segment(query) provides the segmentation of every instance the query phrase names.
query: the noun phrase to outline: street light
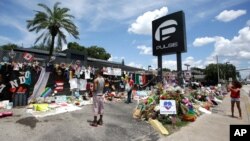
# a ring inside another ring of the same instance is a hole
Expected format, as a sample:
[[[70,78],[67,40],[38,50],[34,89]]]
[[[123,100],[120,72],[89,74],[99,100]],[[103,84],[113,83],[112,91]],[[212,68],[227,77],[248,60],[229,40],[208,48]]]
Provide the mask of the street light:
[[[228,64],[230,64],[230,62],[226,62],[225,64],[226,64],[225,68],[226,66],[226,71],[223,73],[227,74],[224,76],[225,80],[229,80],[229,76],[230,78],[229,73]]]
[[[219,63],[218,55],[216,55],[217,68],[217,73],[218,81],[218,85],[220,83],[220,79],[219,70],[219,66],[218,61]]]
[[[148,65],[148,72],[150,67],[151,69],[151,65]]]
[[[187,71],[188,71],[188,67],[191,65],[188,64],[183,64],[187,67]]]

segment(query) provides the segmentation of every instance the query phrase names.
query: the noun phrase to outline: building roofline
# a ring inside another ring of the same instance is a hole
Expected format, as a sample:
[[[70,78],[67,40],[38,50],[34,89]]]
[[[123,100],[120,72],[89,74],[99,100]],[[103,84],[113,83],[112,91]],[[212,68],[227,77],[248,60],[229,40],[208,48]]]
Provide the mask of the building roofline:
[[[27,51],[31,53],[33,53],[44,54],[49,55],[49,51],[37,49],[29,48],[17,48],[12,50],[16,51],[20,51],[24,52]],[[65,53],[57,52],[58,53],[53,53],[55,56],[55,54],[61,56],[66,56],[66,54]]]

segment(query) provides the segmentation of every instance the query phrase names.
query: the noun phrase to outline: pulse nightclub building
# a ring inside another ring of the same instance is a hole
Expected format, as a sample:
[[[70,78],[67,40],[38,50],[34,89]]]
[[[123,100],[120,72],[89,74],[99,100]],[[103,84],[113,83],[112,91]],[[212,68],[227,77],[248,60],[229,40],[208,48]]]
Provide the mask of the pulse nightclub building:
[[[87,66],[89,66],[97,68],[108,67],[115,68],[119,68],[123,71],[133,72],[140,71],[145,71],[144,69],[140,68],[133,67],[125,65],[123,61],[122,62],[118,62],[110,61],[88,57],[87,53],[77,51],[75,50],[67,49],[61,52],[54,53],[55,58],[54,63],[59,63],[73,64],[77,61],[75,60],[80,60],[82,65]],[[33,60],[33,61],[37,61],[41,63],[45,63],[48,58],[49,52],[50,51],[41,50],[37,49],[25,48],[16,48],[18,49],[14,49],[15,55],[15,60],[17,60],[21,62],[24,61],[23,56],[25,53],[29,53],[30,54],[34,57]],[[4,61],[4,56],[5,56],[10,59],[9,54],[10,51],[2,50],[0,50],[0,55],[3,56],[1,59]]]

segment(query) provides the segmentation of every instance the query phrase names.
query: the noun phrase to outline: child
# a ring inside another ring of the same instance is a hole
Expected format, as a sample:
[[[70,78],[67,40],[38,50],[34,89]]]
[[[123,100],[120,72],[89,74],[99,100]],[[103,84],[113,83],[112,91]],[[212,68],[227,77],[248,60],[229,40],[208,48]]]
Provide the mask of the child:
[[[233,81],[231,86],[229,86],[229,89],[231,93],[230,97],[231,95],[231,107],[232,117],[234,117],[234,108],[235,102],[238,109],[239,113],[239,118],[242,119],[242,116],[240,104],[240,88],[242,87],[241,83],[237,81]]]

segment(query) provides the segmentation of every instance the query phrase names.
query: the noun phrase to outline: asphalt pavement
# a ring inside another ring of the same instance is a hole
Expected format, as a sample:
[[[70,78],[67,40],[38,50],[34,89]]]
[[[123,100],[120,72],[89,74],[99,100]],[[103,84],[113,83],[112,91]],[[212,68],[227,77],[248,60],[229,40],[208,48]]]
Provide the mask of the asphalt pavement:
[[[83,106],[81,110],[46,117],[40,118],[36,118],[26,113],[25,108],[13,108],[14,115],[11,117],[0,118],[0,140],[3,141],[119,141],[117,140],[126,141],[143,141],[141,140],[150,141],[152,140],[156,141],[160,139],[161,137],[149,124],[143,121],[138,121],[132,118],[132,111],[137,106],[135,102],[131,104],[127,104],[123,102],[114,102],[110,103],[106,103],[105,106],[104,122],[103,126],[93,127],[89,126],[89,121],[93,120],[92,108],[91,105]]]

